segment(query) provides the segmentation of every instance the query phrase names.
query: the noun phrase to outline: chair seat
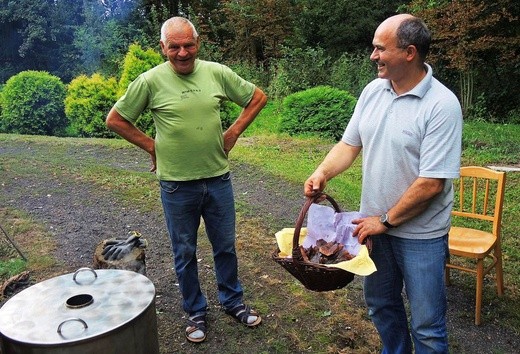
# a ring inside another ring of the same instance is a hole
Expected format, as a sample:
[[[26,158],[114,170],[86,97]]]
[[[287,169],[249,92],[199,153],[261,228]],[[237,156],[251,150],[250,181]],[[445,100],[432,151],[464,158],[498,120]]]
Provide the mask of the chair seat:
[[[452,226],[448,235],[450,254],[474,258],[482,258],[489,254],[495,245],[497,238],[491,233],[479,230],[468,228],[458,227]]]

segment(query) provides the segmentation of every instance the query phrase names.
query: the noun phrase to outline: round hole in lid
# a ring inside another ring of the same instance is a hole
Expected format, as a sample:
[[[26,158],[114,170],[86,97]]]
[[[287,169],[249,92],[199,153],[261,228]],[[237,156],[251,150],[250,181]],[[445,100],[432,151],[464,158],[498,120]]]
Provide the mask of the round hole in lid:
[[[93,303],[93,296],[89,294],[80,294],[70,297],[66,302],[66,306],[70,308],[80,308],[85,307]]]

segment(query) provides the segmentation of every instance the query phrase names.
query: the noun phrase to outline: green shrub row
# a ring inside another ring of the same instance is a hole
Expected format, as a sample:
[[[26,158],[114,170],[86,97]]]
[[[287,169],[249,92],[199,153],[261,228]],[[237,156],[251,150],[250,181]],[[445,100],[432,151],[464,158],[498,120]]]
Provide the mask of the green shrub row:
[[[129,83],[141,73],[162,62],[162,58],[160,54],[152,50],[144,50],[138,45],[134,44],[130,46],[123,65],[119,82],[114,78],[106,78],[99,74],[94,74],[89,77],[81,75],[74,79],[67,85],[63,84],[60,78],[41,71],[25,71],[11,77],[2,88],[0,92],[0,132],[24,134],[106,138],[115,136],[105,127],[105,116],[119,97],[123,94]],[[141,117],[137,123],[143,130],[150,134],[154,134],[151,115],[147,113]]]
[[[27,134],[106,138],[115,136],[106,127],[104,122],[107,113],[116,101],[125,91],[129,84],[141,73],[155,66],[163,61],[162,55],[153,50],[144,50],[137,44],[131,44],[124,60],[119,81],[115,78],[106,78],[99,74],[77,76],[67,85],[63,84],[60,79],[45,72],[32,71],[20,73],[12,77],[0,91],[0,132]],[[338,139],[352,112],[354,99],[349,92],[357,95],[365,84],[373,78],[370,63],[365,57],[353,55],[340,57],[332,66],[319,49],[286,50],[284,58],[279,60],[273,73],[269,74],[262,68],[246,63],[229,64],[235,71],[259,85],[270,85],[265,90],[270,98],[286,100],[279,129],[290,134],[315,133],[321,136]],[[221,117],[224,130],[230,125],[239,114],[241,108],[230,102],[223,102],[221,109]],[[139,128],[151,136],[155,134],[151,112],[145,112],[136,123]],[[305,70],[312,65],[314,70]]]

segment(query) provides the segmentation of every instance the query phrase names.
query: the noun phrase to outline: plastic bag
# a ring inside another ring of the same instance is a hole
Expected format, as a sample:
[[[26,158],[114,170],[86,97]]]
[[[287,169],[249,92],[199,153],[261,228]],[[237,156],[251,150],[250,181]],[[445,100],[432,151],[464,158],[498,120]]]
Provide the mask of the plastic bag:
[[[354,256],[358,254],[362,245],[358,243],[358,239],[352,235],[356,225],[352,224],[352,220],[358,218],[363,217],[363,214],[356,212],[344,212],[336,213],[334,209],[328,206],[316,204],[312,204],[309,209],[307,217],[307,235],[304,240],[302,245],[306,248],[313,247],[320,238],[328,242],[335,242],[343,244],[348,252]]]

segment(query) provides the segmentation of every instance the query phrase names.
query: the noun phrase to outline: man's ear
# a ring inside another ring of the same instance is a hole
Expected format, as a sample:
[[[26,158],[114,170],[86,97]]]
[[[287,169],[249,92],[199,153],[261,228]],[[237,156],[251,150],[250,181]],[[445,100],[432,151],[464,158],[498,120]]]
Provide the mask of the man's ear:
[[[407,56],[407,60],[409,61],[413,61],[418,55],[418,53],[417,48],[413,45],[409,45],[406,49]]]
[[[160,44],[161,50],[164,55],[167,55],[166,48],[166,47],[163,41],[161,39]]]

